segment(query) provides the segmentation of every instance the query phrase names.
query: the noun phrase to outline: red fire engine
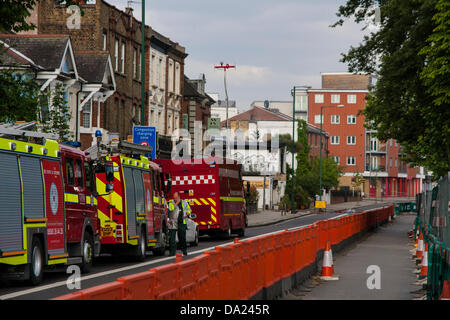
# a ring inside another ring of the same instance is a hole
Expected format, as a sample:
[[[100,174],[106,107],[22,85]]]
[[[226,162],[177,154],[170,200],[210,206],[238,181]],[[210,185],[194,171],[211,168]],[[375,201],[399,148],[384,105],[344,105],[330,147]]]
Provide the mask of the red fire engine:
[[[100,226],[97,214],[97,195],[91,159],[78,149],[63,145],[46,138],[48,135],[18,129],[1,127],[0,150],[0,197],[0,276],[10,279],[29,279],[35,285],[42,281],[44,269],[58,265],[79,264],[84,272],[88,272],[92,264],[93,257],[100,253]]]
[[[195,216],[194,221],[198,224],[199,228],[200,234],[207,234],[212,236],[221,234],[230,237],[234,232],[243,237],[247,223],[247,215],[244,194],[242,176],[242,166],[234,160],[214,157],[200,159],[176,161],[155,159],[155,162],[161,165],[163,172],[170,173],[171,179],[168,183],[171,187],[170,198],[174,192],[179,192],[181,198],[187,200],[192,208],[192,212]]]

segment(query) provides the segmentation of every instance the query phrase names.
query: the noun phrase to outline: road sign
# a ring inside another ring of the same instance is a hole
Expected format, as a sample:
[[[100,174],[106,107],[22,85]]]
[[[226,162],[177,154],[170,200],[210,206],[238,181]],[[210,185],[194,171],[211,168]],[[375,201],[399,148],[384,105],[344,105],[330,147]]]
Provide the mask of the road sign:
[[[366,182],[366,179],[361,178],[357,181],[361,183],[362,183]]]
[[[134,127],[133,128],[133,143],[135,144],[139,144],[145,146],[151,147],[152,149],[151,155],[145,155],[152,158],[150,159],[155,159],[156,155],[156,129],[155,127],[143,126],[136,126]]]
[[[220,131],[220,118],[209,118],[208,121],[208,129],[219,129]]]
[[[320,209],[326,209],[326,201],[316,201],[315,204],[315,208]]]

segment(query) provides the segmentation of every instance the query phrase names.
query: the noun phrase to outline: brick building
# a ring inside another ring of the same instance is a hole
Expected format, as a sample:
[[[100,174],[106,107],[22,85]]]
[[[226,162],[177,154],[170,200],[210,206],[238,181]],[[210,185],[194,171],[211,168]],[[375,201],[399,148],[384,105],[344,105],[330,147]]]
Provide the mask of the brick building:
[[[161,140],[160,146],[167,146],[168,125],[173,128],[176,121],[180,121],[180,116],[175,113],[181,111],[182,97],[182,83],[177,93],[175,79],[181,79],[184,72],[185,49],[181,46],[146,26],[146,37],[145,52],[146,66],[145,75],[141,75],[141,22],[134,18],[132,8],[126,8],[124,12],[102,0],[91,1],[80,6],[84,13],[79,22],[79,28],[74,26],[73,13],[62,5],[58,5],[52,0],[41,0],[36,6],[30,20],[38,26],[35,32],[41,34],[60,33],[69,35],[73,43],[74,51],[102,51],[110,53],[116,84],[116,93],[105,102],[100,113],[101,117],[100,122],[101,127],[110,132],[118,133],[121,139],[125,139],[132,134],[133,125],[148,125],[152,123],[163,123],[158,129],[158,133]],[[165,87],[169,89],[164,92],[160,110],[162,118],[156,119],[151,118],[151,103],[154,98],[155,89],[150,87],[151,64],[150,49],[152,41],[163,48],[167,53],[166,59],[161,63],[167,67],[163,71],[165,78]],[[144,78],[146,82],[145,124],[141,124],[141,82]],[[174,65],[172,74],[170,64]]]
[[[369,86],[376,84],[376,77],[365,74],[333,73],[322,73],[322,89],[305,89],[308,95],[308,122],[318,127],[323,120],[323,128],[329,135],[329,153],[344,170],[344,175],[340,180],[340,187],[354,187],[354,178],[356,174],[362,175],[366,180],[362,187],[365,194],[372,197],[413,196],[421,190],[421,183],[424,178],[423,169],[411,168],[400,160],[401,148],[395,140],[390,140],[386,142],[379,141],[375,136],[375,132],[368,130],[364,127],[365,120],[363,116],[358,114],[360,110],[364,109],[368,92]],[[320,117],[322,105],[323,107],[323,118]]]

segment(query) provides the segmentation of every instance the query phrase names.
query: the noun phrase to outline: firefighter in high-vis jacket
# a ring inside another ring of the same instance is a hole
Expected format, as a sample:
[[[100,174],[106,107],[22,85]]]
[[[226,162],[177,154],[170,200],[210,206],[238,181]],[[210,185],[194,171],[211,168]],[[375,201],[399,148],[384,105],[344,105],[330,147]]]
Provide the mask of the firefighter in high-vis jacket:
[[[186,218],[193,212],[186,200],[181,200],[178,192],[174,192],[173,199],[168,202],[168,213],[169,221],[168,226],[169,232],[170,256],[175,255],[177,247],[176,238],[177,233],[181,250],[186,257],[187,253],[187,248],[186,237],[187,227]]]

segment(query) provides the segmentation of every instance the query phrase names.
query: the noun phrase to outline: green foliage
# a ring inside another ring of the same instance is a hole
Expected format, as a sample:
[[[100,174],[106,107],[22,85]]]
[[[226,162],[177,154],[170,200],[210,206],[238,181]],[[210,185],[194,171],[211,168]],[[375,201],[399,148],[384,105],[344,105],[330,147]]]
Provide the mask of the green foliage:
[[[337,14],[340,19],[334,26],[343,24],[345,18],[353,18],[358,23],[374,17],[374,6],[380,6],[381,18],[379,30],[366,35],[359,47],[351,47],[347,54],[343,54],[342,62],[347,63],[350,72],[378,73],[380,77],[375,87],[371,89],[366,107],[363,113],[368,122],[372,122],[370,128],[377,130],[377,136],[380,140],[395,139],[403,146],[406,156],[403,160],[416,165],[425,166],[439,176],[445,175],[450,169],[450,46],[449,29],[450,5],[448,0],[424,0],[420,1],[388,0],[348,0],[346,4],[340,7]]]
[[[292,136],[289,134],[283,134],[279,135],[274,139],[278,139],[279,143],[282,144],[282,143],[285,144],[286,148],[286,153],[290,153],[292,150]],[[304,148],[302,146],[298,141],[296,141],[294,145],[294,153],[297,153]]]
[[[290,198],[292,194],[294,198],[294,208],[304,207],[309,208],[316,195],[320,193],[320,162],[318,158],[314,158],[312,166],[309,161],[309,149],[307,130],[307,123],[303,120],[298,120],[298,138],[299,150],[296,155],[297,166],[294,174],[291,167],[287,164],[287,180],[285,194]],[[332,158],[322,158],[322,187],[326,189],[330,189],[338,186],[338,179],[342,172],[340,168]]]
[[[34,80],[33,74],[29,73],[24,73],[14,72],[11,70],[0,70],[0,122],[32,121],[37,119],[36,118],[38,111],[40,88]]]
[[[65,90],[64,86],[62,84],[58,83],[55,88],[54,92],[51,96],[51,107],[49,108],[47,121],[43,121],[42,125],[44,132],[58,134],[60,141],[68,141],[72,138],[71,133],[69,129],[69,124],[71,117],[70,111],[70,107],[66,101],[64,96]]]
[[[36,4],[36,0],[2,0],[0,3],[0,33],[11,32],[17,32],[33,30],[35,27],[35,25],[26,22],[26,18],[30,17],[30,12]]]
[[[248,193],[246,189],[245,190],[244,195],[246,203],[250,205],[257,204],[259,199],[259,194],[257,190],[256,186],[252,185],[251,187],[250,185],[250,190]]]

